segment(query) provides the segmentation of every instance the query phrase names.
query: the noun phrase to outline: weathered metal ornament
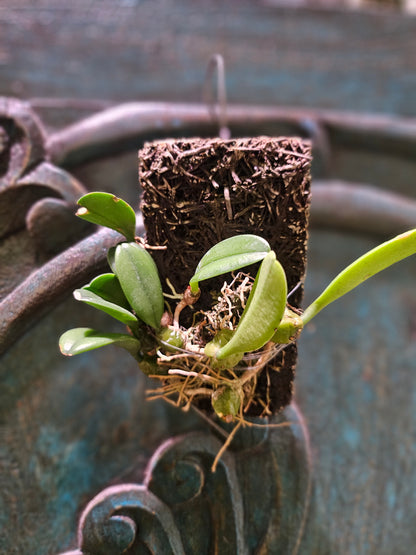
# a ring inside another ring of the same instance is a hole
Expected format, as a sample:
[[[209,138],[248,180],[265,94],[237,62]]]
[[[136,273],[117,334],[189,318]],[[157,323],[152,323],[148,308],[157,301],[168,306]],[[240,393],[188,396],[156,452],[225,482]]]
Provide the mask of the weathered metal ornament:
[[[149,461],[141,484],[131,483],[112,486],[104,490],[91,500],[80,518],[78,536],[78,549],[60,555],[86,555],[92,553],[107,555],[130,555],[144,551],[157,554],[186,555],[192,553],[207,555],[212,553],[248,555],[254,552],[299,554],[302,547],[314,549],[308,532],[314,526],[311,517],[312,491],[311,455],[308,437],[302,417],[295,405],[290,405],[281,415],[271,418],[266,426],[241,429],[231,446],[224,454],[215,473],[211,473],[211,466],[223,443],[211,432],[195,432],[169,439],[160,446]],[[254,426],[261,421],[253,421]]]

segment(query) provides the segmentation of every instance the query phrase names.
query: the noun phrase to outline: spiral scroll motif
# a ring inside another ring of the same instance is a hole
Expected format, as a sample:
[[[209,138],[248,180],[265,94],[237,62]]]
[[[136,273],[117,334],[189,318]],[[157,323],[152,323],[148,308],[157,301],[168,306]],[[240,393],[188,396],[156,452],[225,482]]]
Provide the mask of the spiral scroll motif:
[[[77,199],[86,192],[80,183],[68,173],[50,163],[45,145],[46,135],[40,120],[28,103],[12,98],[0,97],[0,239],[8,237],[26,228],[37,250],[54,255],[85,234],[85,224],[73,224],[73,214]],[[71,226],[67,225],[71,217]]]
[[[135,553],[141,548],[139,552],[184,554],[179,533],[176,529],[169,508],[165,505],[145,487],[131,484],[107,488],[89,503],[80,522],[80,545],[81,553],[94,553],[94,555],[118,555],[124,553]]]
[[[291,405],[267,427],[242,429],[237,441],[223,456],[216,472],[211,473],[211,465],[222,443],[210,432],[196,432],[170,439],[163,443],[149,461],[143,485],[127,484],[108,488],[91,501],[81,518],[79,530],[79,550],[64,555],[80,555],[93,553],[97,555],[147,553],[158,554],[206,554],[213,553],[246,555],[255,552],[297,554],[307,535],[306,523],[310,517],[311,495],[310,455],[307,433],[300,414],[295,406]]]

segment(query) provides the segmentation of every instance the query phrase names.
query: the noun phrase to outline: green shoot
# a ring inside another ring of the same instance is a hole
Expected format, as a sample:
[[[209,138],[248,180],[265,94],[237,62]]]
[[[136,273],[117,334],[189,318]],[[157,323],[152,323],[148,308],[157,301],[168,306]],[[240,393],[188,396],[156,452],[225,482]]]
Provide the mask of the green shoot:
[[[113,229],[125,236],[127,241],[134,241],[135,235],[136,219],[135,212],[128,203],[112,194],[103,192],[93,192],[85,195],[78,200],[78,204],[82,207],[77,210],[76,215],[81,218],[92,223]]]

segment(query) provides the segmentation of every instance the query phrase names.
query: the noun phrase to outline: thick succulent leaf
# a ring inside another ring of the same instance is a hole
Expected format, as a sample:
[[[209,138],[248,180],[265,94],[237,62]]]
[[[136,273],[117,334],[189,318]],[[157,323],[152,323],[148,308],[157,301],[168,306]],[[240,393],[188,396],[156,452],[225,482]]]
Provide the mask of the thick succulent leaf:
[[[366,253],[342,271],[328,286],[323,292],[303,313],[302,318],[304,325],[308,322],[321,310],[326,306],[347,293],[372,276],[401,260],[416,253],[416,228],[398,236],[380,245]]]
[[[287,285],[285,273],[274,252],[270,251],[263,260],[257,275],[245,309],[234,335],[228,343],[218,351],[216,357],[220,360],[235,353],[254,351],[264,346],[273,336],[284,314],[287,296]]]
[[[130,205],[121,199],[112,194],[103,192],[93,192],[85,195],[78,200],[78,204],[82,207],[77,210],[76,215],[89,222],[114,229],[126,237],[127,241],[133,241],[135,236],[136,217],[134,211]]]
[[[140,348],[140,342],[135,338],[126,334],[100,332],[90,328],[75,328],[65,332],[60,338],[59,342],[59,346],[62,353],[67,356],[71,356],[99,348],[111,344],[119,346],[130,352],[133,356],[137,356]]]
[[[124,294],[116,275],[111,273],[107,273],[98,276],[91,281],[88,285],[83,287],[82,289],[90,291],[94,293],[103,299],[129,310],[130,310],[130,306]]]
[[[270,246],[267,241],[257,235],[245,234],[232,237],[224,240],[212,247],[201,259],[189,283],[193,293],[197,292],[199,282],[228,272],[233,271],[262,260],[270,250]]]
[[[160,323],[164,308],[164,302],[162,289],[156,265],[151,256],[144,248],[135,243],[120,243],[115,249],[113,253],[113,269],[119,280],[122,289],[129,303],[139,318],[148,325],[156,329],[160,328]]]
[[[121,306],[103,299],[95,293],[84,288],[74,290],[73,295],[76,300],[82,301],[108,314],[114,318],[129,326],[137,326],[138,321],[135,315]]]

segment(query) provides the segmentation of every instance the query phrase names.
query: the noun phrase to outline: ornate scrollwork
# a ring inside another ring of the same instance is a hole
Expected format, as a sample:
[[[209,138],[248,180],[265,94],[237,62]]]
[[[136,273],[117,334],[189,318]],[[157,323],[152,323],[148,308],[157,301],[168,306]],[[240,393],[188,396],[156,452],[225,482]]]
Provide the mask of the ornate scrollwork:
[[[166,505],[144,486],[129,484],[108,488],[95,497],[87,507],[81,519],[80,526],[80,547],[81,553],[90,553],[96,555],[115,555],[140,552],[185,554],[180,536],[175,526],[171,512]]]
[[[73,210],[78,198],[86,192],[80,183],[71,175],[50,163],[45,145],[45,134],[41,121],[27,103],[16,99],[0,97],[0,238],[8,237],[22,229],[26,228],[36,248],[41,252],[49,255],[55,254],[85,234],[85,223],[73,223]],[[72,225],[67,225],[70,217]]]
[[[222,443],[211,433],[196,432],[167,440],[157,450],[149,461],[143,485],[128,484],[106,488],[89,503],[81,518],[79,528],[79,549],[64,555],[115,555],[120,553],[187,554],[203,554],[214,553],[243,555],[255,552],[296,554],[306,534],[305,525],[309,514],[311,495],[311,469],[308,437],[300,414],[295,406],[291,405],[279,416],[274,417],[268,426],[243,428],[237,440],[223,456],[216,472],[211,472],[212,463]]]

